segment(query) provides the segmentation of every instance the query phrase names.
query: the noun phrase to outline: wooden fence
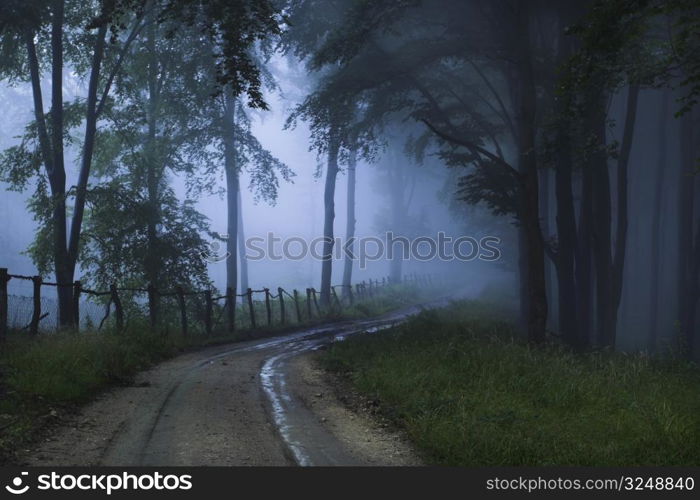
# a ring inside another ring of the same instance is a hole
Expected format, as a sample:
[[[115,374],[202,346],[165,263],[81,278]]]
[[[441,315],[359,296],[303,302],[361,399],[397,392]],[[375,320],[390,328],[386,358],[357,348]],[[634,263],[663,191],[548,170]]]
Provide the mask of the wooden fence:
[[[256,289],[248,288],[243,294],[237,294],[235,289],[228,287],[223,295],[215,295],[215,290],[185,291],[181,286],[165,292],[153,285],[143,288],[120,287],[114,284],[104,291],[91,290],[83,286],[79,280],[69,284],[46,282],[39,276],[27,276],[10,274],[6,268],[0,268],[0,339],[4,339],[8,331],[8,283],[12,280],[22,280],[31,282],[33,291],[33,307],[31,319],[25,327],[33,336],[39,332],[40,322],[49,314],[42,310],[41,287],[72,287],[73,328],[79,330],[81,321],[81,297],[88,296],[105,301],[105,314],[99,325],[98,330],[112,315],[114,327],[120,332],[126,327],[125,308],[123,304],[124,295],[146,295],[145,314],[152,329],[157,329],[162,318],[161,303],[164,298],[174,299],[174,308],[177,312],[179,327],[184,336],[188,335],[194,322],[203,327],[203,332],[208,335],[213,334],[215,323],[222,322],[226,332],[232,335],[236,330],[237,315],[244,313],[248,316],[247,326],[253,329],[291,323],[293,318],[299,323],[321,317],[324,313],[319,303],[319,294],[315,288],[306,288],[303,296],[296,288],[290,292],[278,286],[275,293],[268,288]],[[388,277],[366,280],[352,286],[336,285],[331,287],[331,294],[327,312],[339,311],[346,307],[351,307],[357,303],[378,298],[394,284]],[[404,277],[401,283],[416,286],[432,285],[433,279],[431,275],[418,275],[414,273]],[[194,319],[189,313],[186,303],[189,298],[197,298],[203,307],[203,313]],[[236,306],[238,299],[242,299],[242,307]],[[253,296],[261,296],[263,300],[255,300]],[[219,319],[215,321],[215,308]]]

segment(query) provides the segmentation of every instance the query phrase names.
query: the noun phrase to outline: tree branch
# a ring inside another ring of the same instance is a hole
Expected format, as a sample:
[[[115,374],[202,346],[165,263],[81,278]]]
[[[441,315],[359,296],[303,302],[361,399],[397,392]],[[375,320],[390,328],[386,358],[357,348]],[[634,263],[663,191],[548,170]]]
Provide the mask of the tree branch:
[[[438,129],[425,119],[420,120],[435,134],[442,139],[450,143],[461,146],[486,157],[493,161],[497,164],[507,169],[509,173],[511,173],[520,184],[522,181],[521,174],[507,162],[496,155],[470,141],[455,137]]]

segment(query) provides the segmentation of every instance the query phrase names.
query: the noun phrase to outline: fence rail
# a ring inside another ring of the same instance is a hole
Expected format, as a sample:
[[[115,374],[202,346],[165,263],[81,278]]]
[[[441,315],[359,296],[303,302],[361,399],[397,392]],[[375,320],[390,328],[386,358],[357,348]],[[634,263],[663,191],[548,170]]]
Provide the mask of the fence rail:
[[[275,294],[270,288],[254,289],[249,288],[238,295],[235,288],[227,288],[224,294],[215,294],[215,290],[184,290],[181,286],[171,290],[159,290],[154,284],[145,288],[123,287],[112,284],[108,290],[100,291],[83,287],[80,280],[70,283],[56,283],[45,281],[39,276],[28,276],[9,273],[7,268],[0,268],[0,340],[5,338],[11,326],[35,335],[39,333],[42,321],[49,315],[47,303],[42,297],[42,287],[72,287],[72,328],[79,331],[81,327],[81,314],[89,300],[97,300],[104,309],[97,328],[101,329],[108,320],[117,331],[124,331],[130,316],[146,317],[151,328],[163,330],[167,333],[171,328],[179,328],[183,336],[188,336],[198,329],[207,335],[212,335],[215,330],[234,334],[238,328],[253,329],[309,321],[322,316],[325,312],[340,311],[361,302],[376,299],[396,284],[388,278],[364,280],[354,285],[332,285],[328,299],[323,305],[319,304],[319,293],[314,287],[306,288],[304,297],[297,289],[289,291],[277,286]],[[10,325],[8,284],[14,279],[32,283],[31,316],[25,325]],[[433,284],[433,276],[413,274],[405,275],[400,283],[424,287]],[[93,327],[94,308],[87,324]],[[144,297],[145,301],[134,301],[134,297]]]

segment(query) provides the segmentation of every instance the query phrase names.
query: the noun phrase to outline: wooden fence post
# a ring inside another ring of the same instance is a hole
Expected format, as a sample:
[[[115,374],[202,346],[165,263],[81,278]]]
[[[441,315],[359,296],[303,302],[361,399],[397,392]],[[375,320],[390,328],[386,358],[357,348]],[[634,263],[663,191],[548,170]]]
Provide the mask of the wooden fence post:
[[[314,304],[317,314],[318,317],[321,317],[321,310],[320,310],[317,298],[317,294],[316,290],[312,286],[311,290]]]
[[[212,294],[211,290],[207,290],[204,292],[205,302],[205,329],[206,335],[210,336],[212,333],[212,327],[213,305]]]
[[[252,296],[253,292],[251,288],[247,288],[247,299],[249,307],[250,316],[251,324],[252,329],[253,329],[257,328],[254,308]]]
[[[155,287],[150,283],[147,288],[148,298],[149,314],[149,318],[151,329],[155,330],[157,323],[157,314],[156,291]]]
[[[181,326],[182,334],[185,339],[188,335],[188,325],[186,307],[185,299],[184,295],[184,291],[181,286],[177,286],[176,291],[179,307],[180,308]]]
[[[0,341],[4,341],[6,339],[8,331],[8,286],[9,278],[7,268],[0,268]]]
[[[348,297],[350,306],[354,305],[353,288],[351,284],[347,286]]]
[[[272,321],[271,314],[270,293],[270,292],[268,288],[264,288],[265,298],[266,313],[267,319],[267,325],[271,327]]]
[[[311,295],[311,288],[306,288],[306,295],[307,315],[309,320],[313,319],[312,318],[312,314]]]
[[[339,310],[343,309],[342,308],[340,301],[334,287],[332,285],[331,290],[331,292],[334,298],[336,304]]]
[[[229,334],[235,333],[235,321],[236,299],[236,292],[235,288],[228,287],[226,290],[228,314],[228,330]]]
[[[283,293],[283,289],[280,287],[278,287],[278,294],[280,305],[280,320],[282,325],[286,324],[285,323],[285,307]]]
[[[75,279],[73,287],[73,309],[75,330],[78,331],[80,330],[80,298],[82,290],[81,281]]]
[[[111,298],[115,306],[116,327],[118,332],[122,331],[124,327],[124,322],[122,306],[118,293],[116,285],[112,284],[110,287],[111,294]]]
[[[41,276],[35,276],[32,278],[33,286],[33,313],[30,325],[30,333],[35,336],[38,332],[38,328],[39,322],[41,318],[41,292],[42,280]]]
[[[297,319],[297,323],[301,323],[301,317],[299,304],[298,297],[298,292],[295,288],[293,291],[294,301]]]

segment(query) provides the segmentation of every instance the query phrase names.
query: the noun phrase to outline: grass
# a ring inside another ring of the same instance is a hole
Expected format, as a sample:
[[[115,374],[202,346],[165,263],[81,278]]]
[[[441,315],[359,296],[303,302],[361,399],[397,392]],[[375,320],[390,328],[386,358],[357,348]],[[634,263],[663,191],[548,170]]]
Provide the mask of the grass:
[[[378,402],[382,412],[403,428],[429,463],[460,466],[491,465],[700,465],[700,372],[697,366],[683,361],[651,359],[645,356],[602,353],[574,354],[560,346],[532,347],[517,340],[507,314],[495,307],[472,302],[457,302],[442,310],[424,312],[405,324],[379,334],[358,336],[332,346],[321,358],[326,368],[346,376],[355,389]]]
[[[0,408],[0,462],[8,461],[17,447],[32,440],[38,430],[51,423],[62,412],[78,404],[86,402],[107,386],[129,384],[136,373],[179,352],[185,345],[181,338],[153,334],[134,326],[122,335],[112,332],[92,333],[61,333],[40,335],[35,340],[14,336],[4,345],[0,361],[2,377]]]
[[[10,335],[6,342],[0,345],[0,463],[11,461],[13,454],[18,447],[33,440],[41,431],[64,411],[68,411],[90,400],[101,391],[111,386],[131,384],[136,373],[185,350],[212,344],[243,340],[325,322],[378,315],[401,306],[418,302],[424,297],[413,288],[398,286],[385,289],[383,294],[370,300],[357,302],[353,307],[331,312],[311,321],[268,327],[260,320],[258,330],[239,329],[234,336],[215,330],[212,336],[206,336],[192,327],[189,337],[183,338],[176,323],[166,325],[163,332],[151,332],[145,320],[132,322],[124,333],[110,331],[64,332],[49,334],[42,334],[35,338],[16,332]]]

